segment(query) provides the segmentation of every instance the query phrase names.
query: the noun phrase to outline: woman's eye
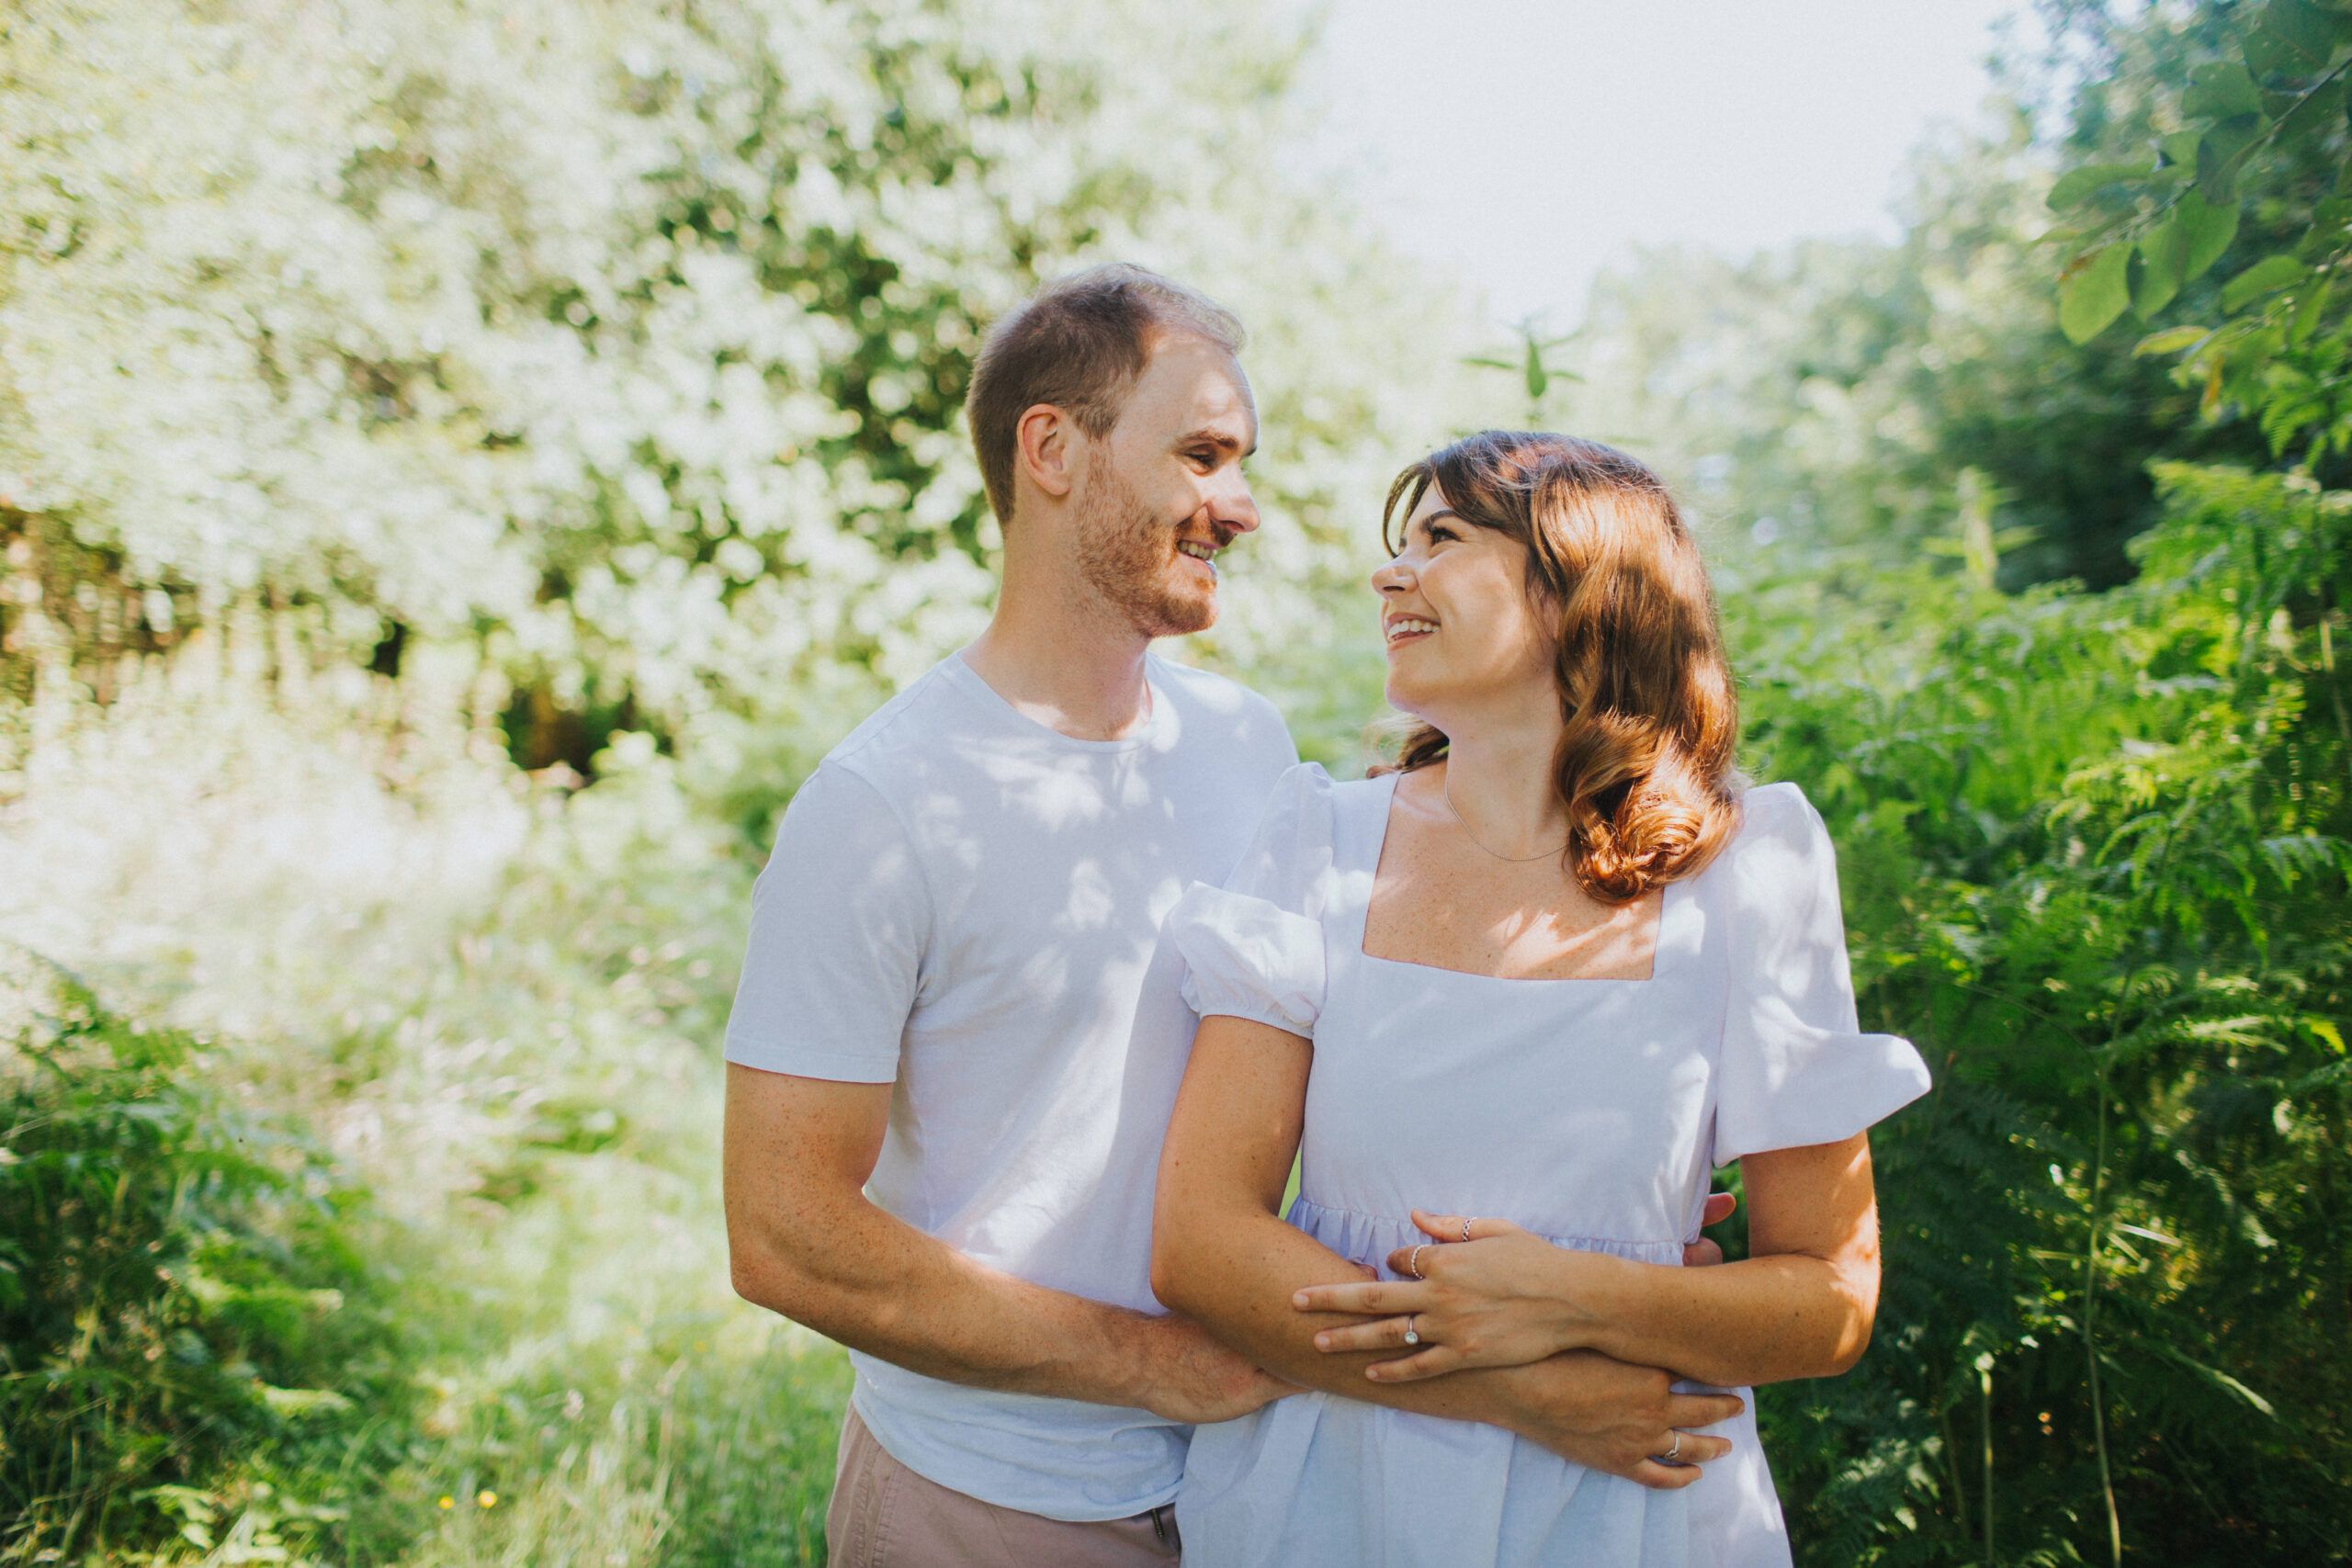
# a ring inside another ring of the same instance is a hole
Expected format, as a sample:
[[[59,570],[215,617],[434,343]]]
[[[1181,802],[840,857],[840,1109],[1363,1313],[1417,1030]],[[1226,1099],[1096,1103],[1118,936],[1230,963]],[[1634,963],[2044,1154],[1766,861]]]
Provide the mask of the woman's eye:
[[[1426,536],[1432,545],[1442,541],[1450,541],[1458,538],[1458,535],[1452,529],[1443,525],[1432,525],[1427,531]]]

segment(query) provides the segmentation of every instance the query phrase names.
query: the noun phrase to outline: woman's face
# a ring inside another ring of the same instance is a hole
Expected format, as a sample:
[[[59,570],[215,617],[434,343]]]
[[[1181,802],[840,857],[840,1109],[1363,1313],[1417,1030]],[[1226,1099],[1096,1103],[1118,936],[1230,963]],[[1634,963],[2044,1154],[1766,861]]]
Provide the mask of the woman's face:
[[[1371,583],[1380,596],[1388,668],[1385,694],[1391,705],[1452,735],[1462,723],[1476,723],[1483,715],[1504,722],[1532,708],[1532,714],[1556,714],[1550,636],[1524,590],[1527,548],[1505,535],[1475,526],[1456,515],[1433,482],[1408,517],[1400,552],[1373,574]]]

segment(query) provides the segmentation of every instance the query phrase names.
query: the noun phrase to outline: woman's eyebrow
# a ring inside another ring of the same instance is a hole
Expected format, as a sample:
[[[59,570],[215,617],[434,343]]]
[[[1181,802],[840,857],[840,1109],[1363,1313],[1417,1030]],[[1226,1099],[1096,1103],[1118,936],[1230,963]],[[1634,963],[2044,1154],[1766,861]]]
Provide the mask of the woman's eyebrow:
[[[1452,518],[1457,521],[1464,521],[1457,512],[1450,508],[1440,508],[1426,513],[1413,520],[1408,528],[1417,525],[1425,529],[1430,525],[1442,518]]]

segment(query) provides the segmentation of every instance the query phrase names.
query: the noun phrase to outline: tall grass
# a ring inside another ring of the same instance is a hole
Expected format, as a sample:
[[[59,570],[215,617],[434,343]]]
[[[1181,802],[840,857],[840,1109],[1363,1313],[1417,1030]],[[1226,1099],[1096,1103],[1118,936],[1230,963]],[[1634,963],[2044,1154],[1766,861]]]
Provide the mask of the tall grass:
[[[80,1533],[17,1532],[0,1562],[94,1552],[110,1560],[613,1563],[815,1560],[848,1371],[837,1349],[732,1298],[717,1189],[718,1038],[738,954],[751,866],[723,813],[689,800],[670,761],[625,737],[593,787],[517,773],[497,743],[467,655],[429,649],[399,682],[279,659],[260,622],[150,664],[105,708],[56,693],[21,720],[0,792],[0,936],[87,976],[108,1042],[180,1041],[180,1055],[144,1061],[144,1094],[184,1099],[194,1139],[237,1147],[238,1128],[278,1126],[312,1163],[295,1180],[372,1197],[339,1217],[350,1267],[381,1294],[400,1347],[397,1376],[351,1400],[338,1445],[311,1441],[237,1370],[258,1425],[175,1468],[54,1479],[49,1486]],[[41,1070],[20,1025],[43,1001],[20,976],[0,986],[20,1036],[1,1062],[16,1080]],[[133,1348],[126,1396],[159,1398],[181,1362]],[[52,1376],[73,1358],[72,1331],[36,1335],[27,1376]],[[29,1168],[39,1134],[20,1117],[6,1132],[6,1172]]]

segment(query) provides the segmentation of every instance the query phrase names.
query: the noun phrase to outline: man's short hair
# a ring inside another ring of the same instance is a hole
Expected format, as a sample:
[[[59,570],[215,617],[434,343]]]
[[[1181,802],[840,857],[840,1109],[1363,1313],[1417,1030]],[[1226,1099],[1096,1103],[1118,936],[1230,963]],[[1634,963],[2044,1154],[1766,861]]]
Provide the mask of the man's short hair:
[[[1109,263],[1051,282],[993,325],[974,367],[967,401],[967,419],[989,500],[1001,524],[1011,522],[1019,421],[1029,409],[1046,403],[1067,411],[1085,433],[1098,440],[1112,429],[1158,341],[1170,334],[1194,334],[1238,356],[1246,337],[1238,317],[1200,293],[1142,267]]]

